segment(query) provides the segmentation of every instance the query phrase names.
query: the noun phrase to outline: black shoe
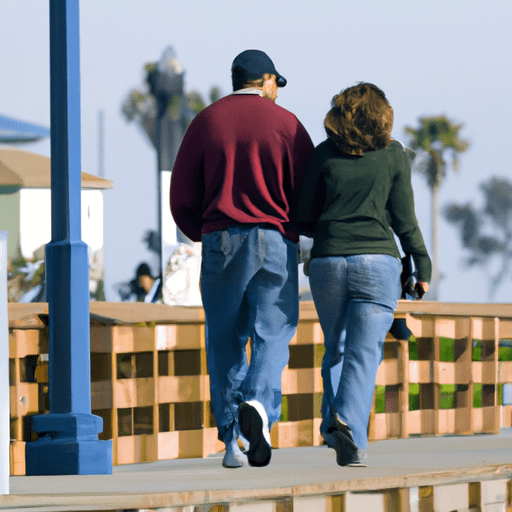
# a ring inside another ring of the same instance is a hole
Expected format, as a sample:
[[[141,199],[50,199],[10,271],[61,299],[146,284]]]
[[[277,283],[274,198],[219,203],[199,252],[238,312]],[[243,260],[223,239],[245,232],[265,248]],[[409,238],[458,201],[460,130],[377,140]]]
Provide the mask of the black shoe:
[[[336,414],[333,414],[327,432],[334,437],[337,464],[341,466],[362,467],[367,466],[361,460],[358,448],[354,442],[350,428],[345,424],[339,420]]]
[[[251,404],[256,402],[242,402],[238,409],[238,421],[241,434],[246,438],[249,443],[249,449],[246,453],[248,459],[249,465],[260,467],[268,465],[271,458],[271,452],[270,439],[266,439],[265,432],[269,438],[268,431],[268,420],[265,425],[266,414],[262,407],[262,414]]]

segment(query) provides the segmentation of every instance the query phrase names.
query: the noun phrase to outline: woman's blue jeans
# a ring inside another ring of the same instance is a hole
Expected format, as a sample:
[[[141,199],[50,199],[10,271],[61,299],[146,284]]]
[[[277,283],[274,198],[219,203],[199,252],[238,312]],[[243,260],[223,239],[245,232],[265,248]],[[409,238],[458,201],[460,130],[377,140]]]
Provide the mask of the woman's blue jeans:
[[[322,374],[324,387],[321,432],[325,433],[332,414],[336,412],[341,420],[350,427],[356,445],[362,450],[366,449],[368,422],[374,393],[377,370],[382,358],[384,341],[392,323],[400,291],[400,261],[395,257],[379,254],[363,254],[354,256],[313,258],[310,264],[310,286],[324,336],[325,352],[322,363]]]
[[[270,428],[280,417],[282,372],[289,359],[289,342],[295,333],[298,321],[298,276],[297,245],[286,239],[276,230],[259,226],[241,226],[213,232],[202,236],[202,264],[201,277],[202,297],[206,321],[206,345],[212,407],[221,439],[226,443],[232,439],[238,405],[243,401],[258,400],[267,412]],[[247,363],[246,348],[249,337],[252,341],[250,364]]]

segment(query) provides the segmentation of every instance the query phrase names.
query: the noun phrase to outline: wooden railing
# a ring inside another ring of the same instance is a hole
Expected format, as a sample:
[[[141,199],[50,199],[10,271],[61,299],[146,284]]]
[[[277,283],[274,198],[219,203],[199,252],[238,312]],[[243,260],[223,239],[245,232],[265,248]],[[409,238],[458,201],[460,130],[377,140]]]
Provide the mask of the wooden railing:
[[[202,309],[138,303],[111,303],[91,302],[91,367],[92,411],[104,420],[103,439],[112,439],[114,464],[203,456],[222,450],[211,411],[204,339],[204,314]],[[396,312],[396,318],[404,318],[414,336],[409,340],[397,340],[388,335],[383,361],[379,369],[374,403],[369,426],[369,439],[375,440],[422,435],[497,433],[501,426],[512,426],[512,406],[501,406],[502,384],[512,383],[512,305],[482,304],[460,304],[402,301]],[[24,445],[35,437],[30,428],[32,415],[48,412],[48,353],[47,304],[9,304],[11,421],[11,474],[24,474]],[[319,433],[322,386],[320,367],[323,353],[323,337],[313,302],[301,302],[299,327],[290,345],[290,361],[282,376],[283,390],[282,418],[271,431],[273,447],[315,446],[323,443]]]

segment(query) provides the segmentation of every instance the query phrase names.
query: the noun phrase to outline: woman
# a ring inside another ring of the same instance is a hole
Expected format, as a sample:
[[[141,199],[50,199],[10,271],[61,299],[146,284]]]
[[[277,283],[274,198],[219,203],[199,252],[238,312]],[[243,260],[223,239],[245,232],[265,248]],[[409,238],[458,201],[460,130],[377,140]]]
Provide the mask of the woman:
[[[310,286],[324,336],[326,350],[322,365],[324,390],[321,431],[328,444],[336,449],[338,465],[362,465],[360,453],[367,446],[367,429],[374,391],[377,370],[382,358],[384,340],[392,322],[400,291],[400,254],[395,241],[395,234],[399,238],[403,251],[411,254],[418,272],[418,291],[421,295],[427,291],[431,273],[431,264],[415,214],[409,161],[402,145],[391,138],[393,111],[382,91],[373,84],[359,83],[335,96],[324,122],[327,139],[316,147],[304,179],[298,211],[302,234],[312,236],[314,240],[309,267]]]

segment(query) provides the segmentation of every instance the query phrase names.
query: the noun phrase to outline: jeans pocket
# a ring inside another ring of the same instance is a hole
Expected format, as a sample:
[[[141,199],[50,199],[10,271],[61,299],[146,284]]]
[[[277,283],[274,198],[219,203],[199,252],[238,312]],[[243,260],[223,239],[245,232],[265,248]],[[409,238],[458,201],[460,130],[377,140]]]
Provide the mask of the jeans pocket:
[[[217,273],[225,269],[240,249],[247,237],[247,233],[233,232],[230,230],[223,230],[210,233],[202,237],[202,272]]]

